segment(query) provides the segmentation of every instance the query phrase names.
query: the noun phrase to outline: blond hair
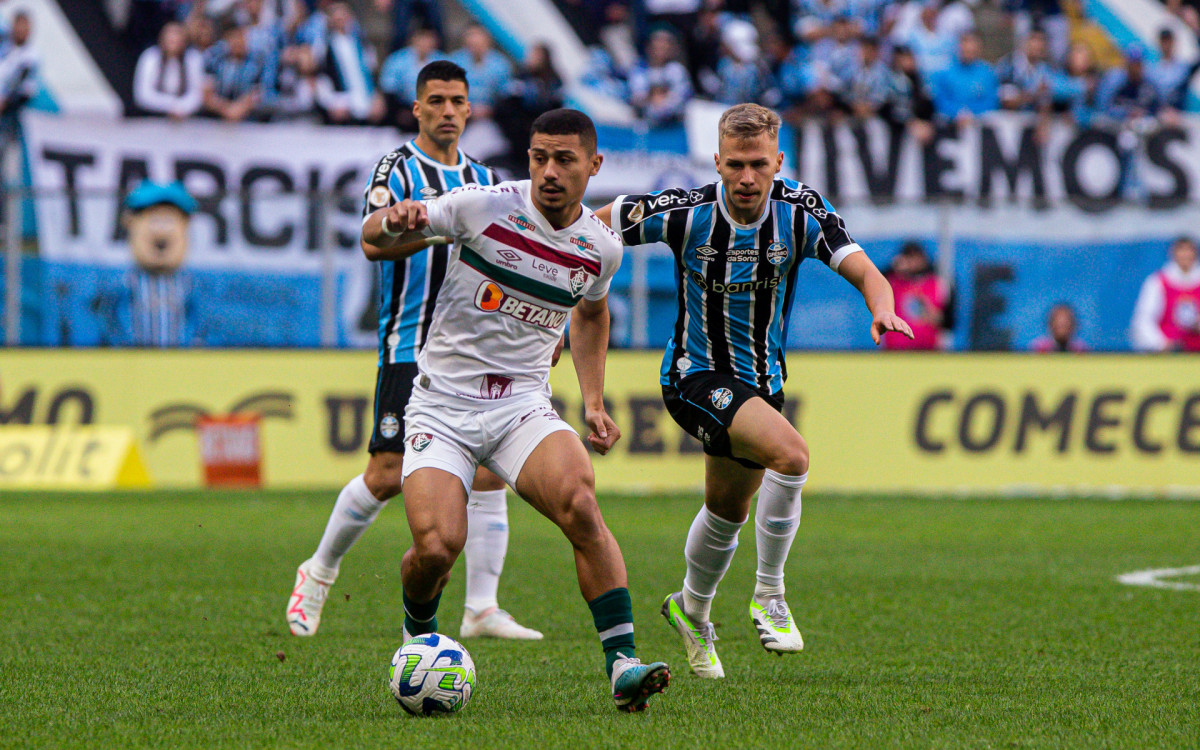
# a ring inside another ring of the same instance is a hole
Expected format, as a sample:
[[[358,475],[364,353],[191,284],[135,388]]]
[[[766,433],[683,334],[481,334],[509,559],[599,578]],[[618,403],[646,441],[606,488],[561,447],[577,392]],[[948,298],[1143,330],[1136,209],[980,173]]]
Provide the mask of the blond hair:
[[[729,108],[720,117],[718,129],[719,138],[731,137],[739,140],[756,137],[764,133],[773,138],[778,136],[781,123],[780,117],[771,109],[752,103],[743,103]]]

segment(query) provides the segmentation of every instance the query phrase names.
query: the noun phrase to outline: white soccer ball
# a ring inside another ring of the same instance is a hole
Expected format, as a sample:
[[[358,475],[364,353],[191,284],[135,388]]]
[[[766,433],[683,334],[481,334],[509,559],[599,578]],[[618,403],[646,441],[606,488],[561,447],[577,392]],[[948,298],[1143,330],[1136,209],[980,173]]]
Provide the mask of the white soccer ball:
[[[389,672],[389,688],[401,707],[410,714],[426,716],[437,713],[452,713],[461,710],[470,699],[475,687],[476,677],[473,661],[465,648],[453,639],[436,633],[413,637],[403,644],[394,654]]]

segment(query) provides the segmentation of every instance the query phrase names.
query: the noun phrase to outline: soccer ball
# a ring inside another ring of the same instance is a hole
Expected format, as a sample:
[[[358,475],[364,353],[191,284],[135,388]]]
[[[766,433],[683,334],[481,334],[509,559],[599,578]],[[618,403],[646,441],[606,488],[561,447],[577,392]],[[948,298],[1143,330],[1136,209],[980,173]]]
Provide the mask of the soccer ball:
[[[399,704],[406,712],[415,715],[458,712],[470,699],[475,686],[476,676],[473,661],[465,648],[453,639],[434,633],[415,637],[404,643],[393,655],[389,672],[389,688]]]

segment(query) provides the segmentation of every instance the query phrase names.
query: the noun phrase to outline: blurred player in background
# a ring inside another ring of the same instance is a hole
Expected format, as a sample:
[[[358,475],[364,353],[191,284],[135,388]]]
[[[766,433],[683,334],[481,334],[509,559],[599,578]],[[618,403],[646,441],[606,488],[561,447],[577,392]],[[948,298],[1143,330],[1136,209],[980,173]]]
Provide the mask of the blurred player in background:
[[[1062,353],[1069,352],[1078,353],[1088,351],[1088,346],[1077,336],[1078,322],[1076,314],[1072,306],[1063,302],[1054,305],[1050,310],[1047,316],[1047,333],[1031,343],[1031,350],[1037,353]]]
[[[451,260],[448,246],[438,244],[412,257],[382,258],[375,235],[364,233],[362,246],[369,259],[379,261],[381,278],[379,309],[380,354],[370,455],[365,473],[352,479],[340,493],[315,554],[300,565],[286,614],[290,629],[297,636],[315,635],[324,603],[344,555],[372,523],[387,500],[401,492],[404,444],[403,418],[417,372],[417,355],[427,340],[437,297]],[[374,215],[384,216],[391,206],[412,198],[429,199],[466,184],[496,184],[495,172],[459,151],[457,142],[470,115],[466,74],[457,64],[438,60],[424,67],[418,75],[413,112],[419,127],[419,136],[382,158],[372,171],[364,205],[364,227]],[[489,471],[480,467],[467,500],[466,599],[460,637],[490,636],[513,639],[542,639],[542,633],[519,625],[497,602],[498,583],[509,542],[505,482]]]
[[[418,357],[419,375],[405,414],[407,452],[404,467],[405,510],[414,541],[402,563],[405,638],[437,630],[438,599],[467,536],[466,499],[477,466],[484,463],[561,529],[573,546],[579,587],[589,606],[602,645],[616,705],[622,711],[641,711],[652,694],[665,690],[670,674],[664,663],[643,664],[635,658],[632,607],[622,553],[597,508],[591,461],[577,434],[551,407],[548,374],[569,313],[572,317],[573,353],[592,447],[606,454],[621,434],[604,409],[603,388],[609,329],[608,288],[623,255],[620,239],[581,203],[588,181],[601,167],[594,125],[582,111],[556,109],[534,120],[529,151],[531,180],[461,188],[428,202],[406,201],[371,215],[363,226],[364,238],[382,249],[381,257],[400,259],[411,253],[414,240],[447,236],[455,242],[428,340]]]
[[[795,181],[776,178],[784,158],[778,147],[779,115],[756,104],[741,104],[726,110],[719,122],[719,152],[714,158],[721,181],[693,189],[669,189],[646,195],[624,195],[598,212],[632,246],[665,241],[675,253],[678,294],[677,322],[662,363],[661,381],[665,404],[676,422],[705,445],[705,503],[691,525],[685,546],[686,575],[682,590],[666,597],[661,612],[682,637],[692,670],[700,677],[721,678],[725,672],[714,647],[715,631],[708,615],[719,582],[730,565],[754,492],[759,492],[755,526],[758,558],[755,592],[748,608],[764,649],[777,653],[799,652],[804,644],[784,596],[783,569],[800,520],[801,490],[808,476],[809,452],[805,440],[781,413],[786,366],[783,355],[799,266],[804,257],[817,258],[860,290],[873,316],[870,331],[876,345],[886,332],[899,332],[912,339],[911,328],[895,314],[891,286],[847,233],[842,219],[816,190]]]
[[[953,294],[950,285],[936,273],[922,243],[911,241],[905,243],[893,261],[885,276],[892,288],[895,300],[895,306],[912,328],[914,338],[900,337],[885,337],[882,345],[888,349],[919,350],[941,350],[949,348],[954,324],[953,315]]]
[[[1184,235],[1176,239],[1170,247],[1170,260],[1164,267],[1147,278],[1142,285],[1133,316],[1131,331],[1134,348],[1143,351],[1200,351],[1200,264],[1198,260],[1196,241]]]

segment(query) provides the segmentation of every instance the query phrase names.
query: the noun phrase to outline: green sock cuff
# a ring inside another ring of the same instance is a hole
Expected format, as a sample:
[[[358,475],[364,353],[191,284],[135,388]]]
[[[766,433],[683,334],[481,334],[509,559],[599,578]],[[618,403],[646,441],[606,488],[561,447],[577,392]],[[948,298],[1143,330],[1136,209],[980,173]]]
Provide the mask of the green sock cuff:
[[[414,636],[438,631],[436,615],[440,601],[440,592],[431,601],[422,603],[413,601],[406,593],[402,591],[402,597],[405,614],[404,624],[410,635]]]
[[[597,632],[603,632],[619,625],[633,622],[631,597],[627,588],[622,587],[610,590],[588,602]]]
[[[605,656],[607,673],[611,676],[614,662],[621,657],[635,658],[635,650],[631,599],[627,588],[622,587],[611,590],[588,602]]]

